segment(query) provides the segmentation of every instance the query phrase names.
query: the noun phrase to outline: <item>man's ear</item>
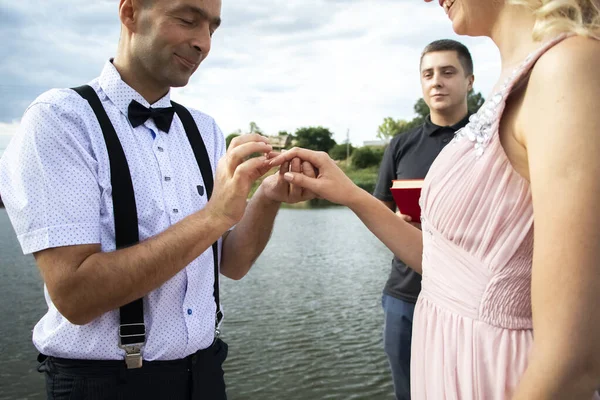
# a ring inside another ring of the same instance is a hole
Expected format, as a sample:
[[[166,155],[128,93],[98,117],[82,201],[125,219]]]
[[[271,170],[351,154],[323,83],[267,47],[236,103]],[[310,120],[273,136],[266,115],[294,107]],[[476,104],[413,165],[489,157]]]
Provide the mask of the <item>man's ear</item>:
[[[473,90],[473,86],[475,78],[475,77],[472,73],[468,78],[469,83],[468,84],[468,91],[471,92],[469,91]]]
[[[142,0],[120,0],[119,7],[119,18],[122,24],[125,28],[131,32],[135,32],[137,28],[136,26],[139,13],[143,6]]]

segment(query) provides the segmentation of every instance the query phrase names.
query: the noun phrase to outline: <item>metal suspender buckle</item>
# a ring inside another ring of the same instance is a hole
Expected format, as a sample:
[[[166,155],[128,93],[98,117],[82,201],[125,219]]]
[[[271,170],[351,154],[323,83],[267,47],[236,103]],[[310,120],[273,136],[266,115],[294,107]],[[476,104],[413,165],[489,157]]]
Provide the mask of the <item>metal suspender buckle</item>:
[[[215,340],[219,338],[221,333],[220,326],[223,318],[223,314],[219,307],[216,314],[215,327],[214,338]]]
[[[142,367],[142,363],[141,346],[137,345],[126,345],[124,348],[126,352],[125,360],[127,369],[134,369]]]
[[[124,349],[126,353],[125,360],[128,369],[142,368],[142,348],[145,343],[145,323],[135,323],[133,324],[123,324],[119,326],[119,348]]]

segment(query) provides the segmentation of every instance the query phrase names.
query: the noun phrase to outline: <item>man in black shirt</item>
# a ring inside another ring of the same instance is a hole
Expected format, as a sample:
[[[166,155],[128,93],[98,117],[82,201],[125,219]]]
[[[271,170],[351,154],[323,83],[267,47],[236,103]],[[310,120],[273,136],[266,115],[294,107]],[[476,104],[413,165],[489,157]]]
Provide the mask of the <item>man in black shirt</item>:
[[[460,43],[452,40],[441,40],[430,43],[421,54],[420,72],[423,97],[430,110],[430,114],[421,126],[393,138],[384,154],[374,195],[394,211],[396,206],[390,190],[393,179],[421,179],[425,177],[431,165],[439,153],[452,139],[456,131],[466,125],[468,121],[467,95],[472,88],[474,79],[471,55],[467,48]],[[389,362],[393,379],[396,399],[401,400],[410,399],[410,366],[412,323],[415,304],[421,288],[421,276],[397,258],[392,260],[392,269],[383,293],[382,302],[385,314],[384,333],[384,346]],[[420,228],[418,221],[412,222]],[[408,216],[400,216],[410,221]]]

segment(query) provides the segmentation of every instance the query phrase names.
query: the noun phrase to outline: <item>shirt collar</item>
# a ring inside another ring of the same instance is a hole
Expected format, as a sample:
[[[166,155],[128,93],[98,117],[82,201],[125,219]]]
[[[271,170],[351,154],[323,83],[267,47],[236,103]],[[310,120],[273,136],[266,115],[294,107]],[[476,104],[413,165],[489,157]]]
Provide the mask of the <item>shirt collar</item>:
[[[123,81],[119,73],[110,59],[105,65],[99,79],[99,85],[111,102],[126,116],[128,115],[128,107],[132,100],[135,100],[146,107],[161,108],[171,106],[170,97],[170,91],[163,97],[151,105],[136,91]]]
[[[430,114],[427,116],[423,125],[423,129],[424,133],[430,136],[445,128],[448,128],[455,132],[465,126],[469,122],[470,113],[468,113],[463,119],[454,125],[449,127],[445,127],[439,126],[433,123],[432,123]]]

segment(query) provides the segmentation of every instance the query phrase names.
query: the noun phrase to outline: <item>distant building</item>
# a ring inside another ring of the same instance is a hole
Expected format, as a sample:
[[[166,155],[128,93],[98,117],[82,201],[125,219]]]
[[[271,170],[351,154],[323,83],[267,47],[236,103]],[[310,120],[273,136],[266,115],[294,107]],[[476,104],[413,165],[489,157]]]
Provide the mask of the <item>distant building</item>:
[[[270,143],[275,151],[280,151],[286,147],[290,147],[296,142],[292,140],[292,135],[285,135],[269,136],[262,133],[259,133],[262,135],[268,138]]]
[[[383,140],[375,140],[365,141],[363,142],[363,146],[368,147],[383,147],[387,146],[390,142],[391,138],[387,138]]]
[[[292,143],[292,139],[290,135],[283,135],[279,136],[267,136],[274,150],[279,151],[291,145]]]

